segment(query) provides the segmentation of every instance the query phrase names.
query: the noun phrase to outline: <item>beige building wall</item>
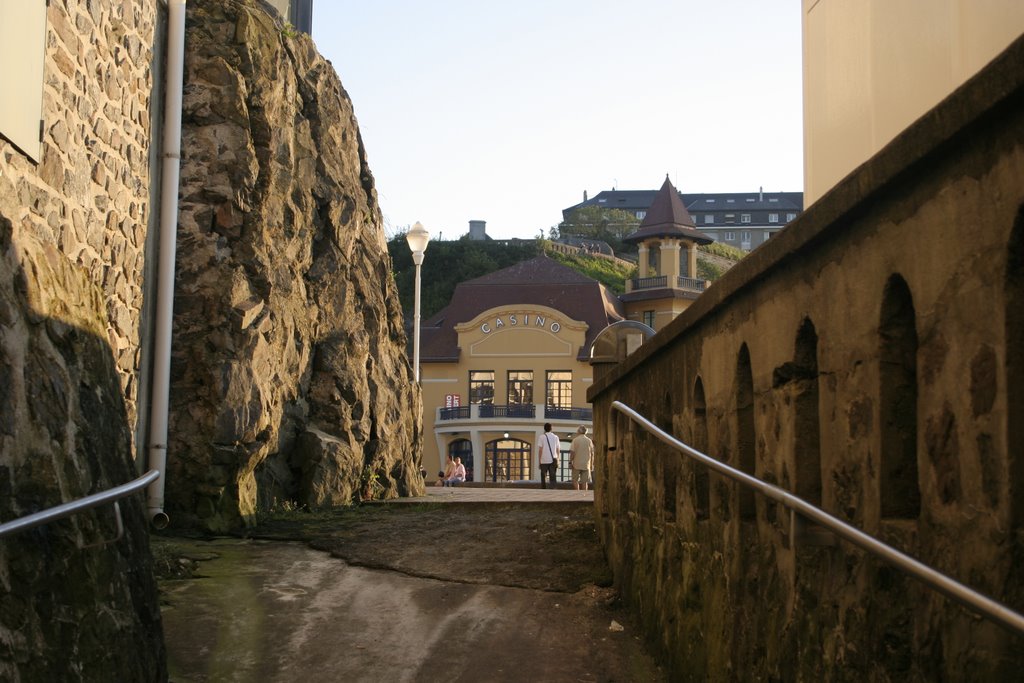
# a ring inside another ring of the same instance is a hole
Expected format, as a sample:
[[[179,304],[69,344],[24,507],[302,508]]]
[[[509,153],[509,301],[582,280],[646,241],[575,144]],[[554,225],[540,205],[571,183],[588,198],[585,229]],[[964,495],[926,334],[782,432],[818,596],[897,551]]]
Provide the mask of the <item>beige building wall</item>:
[[[654,311],[654,321],[653,330],[658,331],[667,325],[693,303],[691,299],[674,298],[670,296],[665,298],[630,302],[625,304],[626,315],[627,319],[647,324],[644,313],[648,311]]]
[[[576,359],[584,344],[588,327],[586,323],[574,320],[553,308],[531,305],[494,307],[456,326],[461,351],[459,361],[452,363],[423,363],[421,369],[425,435],[423,461],[428,481],[436,480],[438,471],[443,469],[449,444],[460,439],[469,439],[473,445],[475,481],[484,481],[485,471],[483,460],[485,445],[508,432],[510,438],[530,443],[530,479],[539,479],[536,446],[545,422],[552,423],[554,432],[563,440],[581,424],[589,425],[591,420],[545,418],[546,372],[558,370],[572,372],[572,407],[589,410],[586,393],[592,382],[591,366]],[[533,371],[533,411],[529,417],[480,417],[478,408],[470,408],[469,415],[463,418],[441,419],[441,409],[445,407],[448,395],[457,396],[461,407],[470,407],[469,384],[470,372],[475,370],[494,371],[494,406],[508,405],[508,371]]]
[[[804,158],[804,206],[810,206],[840,180],[891,141],[893,137],[955,90],[1024,32],[1024,3],[1020,0],[803,0]]]

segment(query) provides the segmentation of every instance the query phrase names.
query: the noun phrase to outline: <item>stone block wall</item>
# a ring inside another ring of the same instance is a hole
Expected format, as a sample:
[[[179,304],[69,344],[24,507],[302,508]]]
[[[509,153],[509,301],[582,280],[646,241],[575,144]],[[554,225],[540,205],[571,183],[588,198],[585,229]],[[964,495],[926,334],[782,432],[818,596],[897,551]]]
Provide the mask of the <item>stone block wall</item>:
[[[43,137],[41,162],[36,166],[0,138],[0,212],[12,221],[16,243],[31,241],[51,245],[102,289],[105,322],[103,332],[113,352],[132,425],[136,414],[145,240],[151,208],[149,161],[151,150],[150,111],[152,97],[157,0],[105,2],[56,0],[48,7],[43,99]]]
[[[44,70],[42,154],[37,166],[0,138],[0,519],[8,520],[135,479],[131,434],[136,423],[144,258],[149,213],[150,117],[158,4],[156,0],[117,1],[53,0],[48,7]],[[112,509],[108,505],[0,542],[0,679],[15,681],[88,680],[159,680],[166,677],[161,630],[141,496],[122,502],[127,536],[116,543],[101,545],[115,534]]]
[[[676,679],[688,680],[1011,680],[1024,664],[1020,636],[1011,635],[881,562],[815,528],[795,533],[787,510],[685,459],[610,409],[612,400],[623,401],[700,451],[794,493],[1020,612],[1024,607],[1024,211],[1024,38],[714,285],[694,305],[591,389],[597,443],[596,503],[601,534],[621,592],[639,611],[648,634],[661,646]]]

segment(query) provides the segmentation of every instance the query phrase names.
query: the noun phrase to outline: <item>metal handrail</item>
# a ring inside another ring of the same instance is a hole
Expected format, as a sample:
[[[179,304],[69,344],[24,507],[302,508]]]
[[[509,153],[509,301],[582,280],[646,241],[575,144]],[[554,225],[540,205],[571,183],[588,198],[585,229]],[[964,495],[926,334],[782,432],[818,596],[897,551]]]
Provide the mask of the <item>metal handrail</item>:
[[[628,406],[615,400],[611,408],[621,412],[643,427],[663,442],[717,472],[755,490],[831,531],[842,538],[878,557],[981,615],[1020,635],[1024,635],[1024,616],[862,531],[848,524],[789,492],[727,465],[686,445],[661,429]]]
[[[116,501],[144,488],[160,476],[160,470],[151,470],[138,478],[125,484],[35,513],[4,523],[0,525],[0,538],[18,533],[60,519],[68,517],[79,512],[113,502],[118,522],[119,538],[121,529],[120,509]]]

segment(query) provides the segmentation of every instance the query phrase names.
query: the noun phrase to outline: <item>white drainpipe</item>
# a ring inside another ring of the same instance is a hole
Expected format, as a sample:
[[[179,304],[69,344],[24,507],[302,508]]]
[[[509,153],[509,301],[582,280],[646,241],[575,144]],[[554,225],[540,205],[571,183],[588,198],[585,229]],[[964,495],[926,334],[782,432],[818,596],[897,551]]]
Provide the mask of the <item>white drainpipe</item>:
[[[162,181],[159,232],[159,258],[157,279],[154,352],[148,456],[149,468],[160,471],[160,477],[147,488],[149,517],[156,528],[164,528],[170,520],[163,510],[167,452],[169,384],[176,241],[181,150],[181,124],[185,30],[186,0],[167,0],[168,12],[167,53],[161,175]]]

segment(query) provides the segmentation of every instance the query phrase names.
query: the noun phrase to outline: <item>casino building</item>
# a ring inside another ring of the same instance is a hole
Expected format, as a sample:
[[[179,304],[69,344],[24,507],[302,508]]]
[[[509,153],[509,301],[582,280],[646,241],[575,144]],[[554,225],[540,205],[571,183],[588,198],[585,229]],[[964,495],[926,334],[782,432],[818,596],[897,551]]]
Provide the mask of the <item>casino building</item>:
[[[443,467],[446,454],[461,457],[471,480],[481,482],[539,480],[536,446],[548,421],[565,449],[579,425],[591,425],[592,414],[585,397],[593,378],[589,351],[596,337],[610,325],[627,319],[646,331],[662,329],[704,291],[707,282],[697,278],[697,245],[714,241],[698,229],[667,177],[636,232],[626,239],[638,245],[638,276],[626,282],[627,292],[619,297],[595,280],[542,256],[458,285],[448,306],[421,326],[421,374],[425,432],[435,437],[425,439],[423,461],[431,481]],[[568,458],[560,459],[559,481],[569,480]]]
[[[423,461],[431,481],[443,466],[446,453],[461,457],[471,480],[481,482],[540,480],[536,447],[546,421],[551,423],[565,450],[578,425],[591,425],[592,413],[586,402],[586,392],[592,380],[588,351],[597,333],[625,317],[622,302],[602,284],[544,256],[539,257],[458,285],[448,306],[427,321],[421,327],[421,370],[425,439]],[[567,457],[560,458],[559,482],[568,480]]]

